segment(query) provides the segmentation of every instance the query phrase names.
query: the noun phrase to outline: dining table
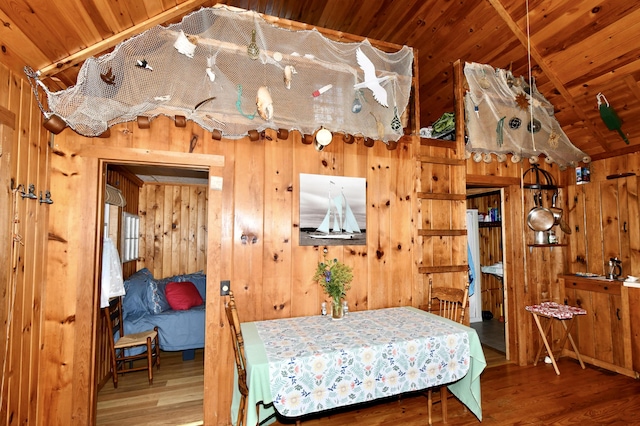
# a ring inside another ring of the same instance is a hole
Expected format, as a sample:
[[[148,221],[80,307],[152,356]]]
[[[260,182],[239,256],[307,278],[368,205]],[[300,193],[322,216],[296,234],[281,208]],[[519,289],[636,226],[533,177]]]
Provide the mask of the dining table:
[[[248,394],[247,425],[267,425],[276,421],[275,413],[285,417],[296,419],[310,414],[399,394],[445,385],[478,419],[482,420],[480,376],[487,364],[475,329],[413,307],[389,308],[350,312],[338,321],[321,315],[241,323],[241,328],[245,346]],[[237,411],[240,400],[236,373],[231,411],[232,424],[237,425]],[[259,404],[258,415],[255,408]]]

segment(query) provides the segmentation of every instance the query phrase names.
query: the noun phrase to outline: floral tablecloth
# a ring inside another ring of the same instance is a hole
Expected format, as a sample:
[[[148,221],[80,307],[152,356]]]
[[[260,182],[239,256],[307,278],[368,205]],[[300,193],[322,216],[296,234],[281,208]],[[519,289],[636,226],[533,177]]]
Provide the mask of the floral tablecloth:
[[[317,316],[258,322],[256,327],[265,347],[269,363],[270,383],[274,406],[279,413],[290,418],[319,411],[456,381],[465,375],[469,368],[469,342],[467,333],[449,324],[411,310],[391,309],[355,312],[338,321]]]
[[[331,365],[335,367],[333,375],[323,373],[312,379],[312,391],[301,385],[299,394],[315,398],[336,400],[333,394],[352,393],[351,387],[361,387],[362,391],[352,391],[371,399],[379,396],[381,392],[401,393],[406,386],[410,389],[444,383],[449,389],[478,419],[482,420],[480,376],[486,365],[485,359],[477,333],[471,328],[412,307],[403,307],[361,312],[352,312],[342,321],[333,321],[325,317],[317,316],[267,321],[266,328],[272,330],[276,343],[272,351],[283,353],[288,361],[300,360],[304,353],[319,357],[320,362],[307,368],[312,372],[327,362],[327,358],[315,354],[336,345],[334,358],[328,358]],[[268,338],[264,341],[258,330],[266,322],[250,322],[241,324],[245,344],[248,391],[247,425],[267,425],[275,422],[274,401],[290,395],[284,392],[273,394],[271,383],[272,374],[285,384],[294,381],[291,377],[272,372],[271,361],[266,352],[274,340]],[[315,349],[307,351],[292,345],[295,350],[290,352],[285,346],[295,344],[290,341],[286,344],[280,340],[291,339],[291,332],[298,331],[295,324],[308,324],[321,323],[321,330],[314,325],[310,325],[305,338]],[[377,332],[379,342],[362,350],[359,357],[346,355],[359,341],[364,347],[363,332],[356,328],[356,324]],[[235,426],[240,397],[235,373],[231,411],[231,421]],[[350,363],[364,366],[360,372],[366,379],[355,378],[348,369]],[[443,360],[425,360],[437,353],[444,354]],[[294,394],[295,406],[307,405],[300,398],[296,403]],[[391,366],[386,372],[378,371],[385,364]],[[373,346],[379,346],[379,355],[373,355]],[[467,354],[458,361],[453,353]],[[439,343],[428,337],[440,335]],[[319,407],[315,399],[309,398],[313,401],[311,407]],[[451,334],[453,339],[442,338],[443,334]],[[415,349],[415,356],[406,358],[404,354],[413,354]],[[335,384],[328,384],[332,376]],[[357,402],[348,400],[349,404]],[[283,406],[287,409],[285,400]]]

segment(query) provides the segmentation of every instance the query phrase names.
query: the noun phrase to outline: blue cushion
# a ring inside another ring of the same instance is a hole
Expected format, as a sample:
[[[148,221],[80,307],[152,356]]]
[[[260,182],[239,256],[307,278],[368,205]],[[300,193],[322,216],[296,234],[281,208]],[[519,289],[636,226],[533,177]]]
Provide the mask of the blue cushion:
[[[147,294],[150,281],[153,281],[153,274],[146,268],[145,268],[138,271],[124,281],[125,295],[122,300],[123,306],[123,316],[127,317],[132,315],[139,316],[150,313],[148,306],[148,298]]]
[[[171,308],[166,298],[165,291],[166,284],[172,280],[166,278],[165,279],[157,280],[154,279],[150,281],[147,291],[147,298],[149,305],[149,311],[153,314],[158,314],[171,309]]]
[[[155,314],[161,313],[171,309],[171,307],[166,297],[165,291],[166,285],[170,282],[183,282],[190,281],[194,284],[203,301],[206,301],[206,276],[202,271],[194,273],[177,275],[160,279],[160,280],[151,279],[148,286],[146,299],[148,304],[148,312]]]

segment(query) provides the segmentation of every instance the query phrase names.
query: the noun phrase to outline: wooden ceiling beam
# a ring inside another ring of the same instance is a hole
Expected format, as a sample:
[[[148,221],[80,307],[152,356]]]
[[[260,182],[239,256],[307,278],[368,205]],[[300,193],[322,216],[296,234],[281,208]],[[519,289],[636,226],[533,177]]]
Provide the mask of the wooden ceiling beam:
[[[66,69],[70,68],[79,64],[88,58],[102,53],[115,46],[124,40],[139,34],[154,26],[163,24],[188,13],[210,0],[188,0],[136,25],[75,53],[61,60],[51,64],[39,70],[41,78],[50,77]]]
[[[605,141],[605,137],[587,118],[583,110],[578,107],[572,96],[558,77],[552,68],[534,46],[530,46],[531,55],[536,62],[560,94],[571,107],[589,130],[593,133],[596,140],[605,151],[609,151],[610,147]],[[510,15],[503,5],[500,0],[488,0],[488,1],[508,27],[514,35],[527,50],[530,43],[527,36],[520,28]]]

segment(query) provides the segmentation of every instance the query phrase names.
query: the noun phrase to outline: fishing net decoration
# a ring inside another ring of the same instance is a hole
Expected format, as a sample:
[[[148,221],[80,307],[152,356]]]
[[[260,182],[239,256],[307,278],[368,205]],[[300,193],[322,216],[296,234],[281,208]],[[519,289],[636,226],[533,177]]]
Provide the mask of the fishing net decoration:
[[[312,134],[323,126],[329,130],[385,141],[398,141],[403,131],[398,121],[408,105],[411,90],[413,50],[406,46],[396,52],[387,53],[375,48],[366,40],[359,43],[346,43],[329,40],[314,29],[294,31],[273,26],[256,12],[232,10],[225,7],[202,8],[184,17],[180,23],[155,27],[121,43],[106,55],[85,60],[75,86],[53,93],[32,73],[25,69],[35,90],[38,85],[46,92],[48,111],[41,107],[45,116],[58,115],[77,133],[87,136],[99,136],[115,124],[136,120],[138,116],[153,118],[163,115],[173,118],[177,115],[193,121],[208,131],[219,130],[223,136],[232,139],[246,136],[249,130],[282,129],[299,131],[304,134]],[[364,74],[355,57],[359,48],[374,65],[377,77],[387,77],[380,83],[388,95],[388,108],[380,105],[367,87],[354,90],[354,85],[363,82]],[[256,96],[261,86],[268,87],[262,116],[257,113]],[[311,94],[328,85],[332,86],[317,97]],[[269,94],[272,100],[271,110],[267,107]]]
[[[527,157],[537,163],[539,154],[544,154],[546,163],[556,163],[562,169],[575,166],[580,162],[589,163],[591,158],[572,144],[555,118],[553,105],[538,91],[533,83],[531,89],[523,77],[514,78],[509,71],[494,68],[486,64],[465,63],[464,72],[470,90],[465,95],[465,122],[468,139],[466,150],[468,154],[473,154],[476,161],[480,160],[483,153],[486,159],[493,153],[502,160],[510,153],[514,162]]]

